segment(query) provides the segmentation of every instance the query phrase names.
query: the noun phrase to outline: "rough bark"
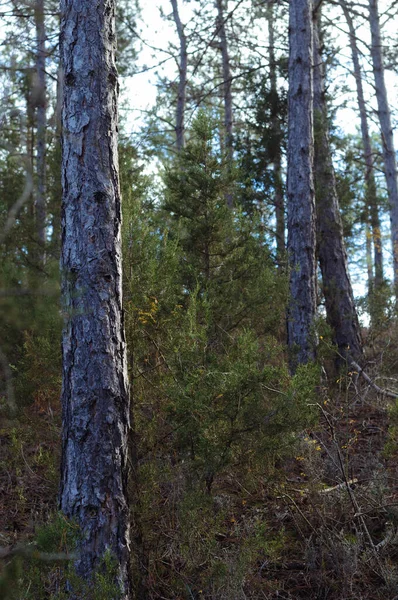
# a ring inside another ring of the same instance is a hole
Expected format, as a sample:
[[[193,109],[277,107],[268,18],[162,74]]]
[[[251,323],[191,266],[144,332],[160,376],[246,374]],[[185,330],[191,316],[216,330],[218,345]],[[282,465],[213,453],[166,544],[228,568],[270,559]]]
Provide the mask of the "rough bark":
[[[130,537],[127,483],[130,412],[122,305],[121,270],[121,203],[118,173],[117,138],[117,73],[115,65],[115,4],[113,0],[61,0],[61,58],[65,84],[62,117],[62,176],[63,194],[62,217],[62,291],[64,308],[62,417],[63,421],[60,505],[63,512],[78,523],[82,534],[78,546],[77,573],[89,582],[107,550],[117,559],[117,578],[122,590],[122,599],[130,599]]]
[[[186,98],[187,76],[187,64],[188,60],[187,47],[187,41],[183,25],[180,18],[178,7],[178,0],[171,0],[173,12],[173,17],[175,22],[180,43],[179,70],[179,77],[177,101],[176,114],[176,140],[177,150],[179,151],[185,146],[184,133],[185,129],[184,125]]]
[[[358,359],[362,353],[362,343],[359,323],[354,300],[352,288],[348,272],[347,257],[343,235],[343,230],[336,187],[336,183],[329,138],[327,112],[324,83],[324,67],[320,39],[320,13],[314,20],[313,34],[314,48],[314,108],[315,152],[314,159],[315,189],[317,216],[317,247],[323,283],[323,291],[325,299],[327,320],[332,329],[335,343],[341,356]]]
[[[272,135],[274,140],[272,161],[273,165],[275,197],[276,238],[277,252],[277,262],[279,267],[283,266],[285,258],[286,247],[285,246],[285,217],[284,190],[282,178],[282,156],[280,142],[282,139],[280,119],[278,112],[279,108],[275,51],[274,26],[274,2],[271,0],[268,5],[267,9],[267,13],[269,45],[269,70],[270,82],[271,104],[271,123]]]
[[[312,0],[296,0],[289,5],[289,42],[290,48],[289,65],[288,170],[287,188],[288,208],[288,255],[290,270],[290,297],[288,309],[288,339],[291,370],[295,370],[297,364],[310,362],[315,356],[315,349],[312,336],[316,306],[315,214],[315,207],[313,173],[313,111],[312,94],[313,90],[312,73],[313,64],[312,47]]]
[[[44,0],[36,0],[34,11],[36,35],[36,65],[35,82],[33,90],[33,99],[36,110],[36,165],[37,185],[35,197],[35,206],[36,228],[38,240],[40,245],[39,258],[40,262],[44,263],[45,259],[46,225],[46,129],[47,125],[46,108],[46,36],[44,16]]]
[[[216,0],[217,16],[217,20],[216,25],[219,38],[220,48],[222,59],[222,69],[223,85],[222,85],[224,104],[224,122],[226,138],[225,143],[227,158],[231,163],[233,154],[233,119],[232,96],[232,81],[228,43],[225,25],[225,21],[223,0]]]
[[[398,189],[397,168],[390,111],[385,82],[382,46],[378,8],[378,4],[377,0],[369,0],[369,16],[371,32],[371,46],[372,62],[375,84],[375,89],[378,108],[378,115],[382,139],[384,165],[390,208],[391,233],[393,254],[393,265],[395,294],[398,298]]]
[[[377,200],[377,191],[374,172],[373,158],[366,106],[362,81],[362,76],[358,49],[356,41],[356,33],[352,17],[347,4],[343,1],[341,4],[349,30],[349,35],[352,59],[354,70],[353,72],[356,84],[358,106],[360,117],[362,142],[364,151],[365,169],[366,199],[366,213],[369,213],[371,223],[374,259],[375,274],[374,279],[368,275],[369,283],[369,288],[380,288],[384,280],[383,269],[383,257],[380,221]]]

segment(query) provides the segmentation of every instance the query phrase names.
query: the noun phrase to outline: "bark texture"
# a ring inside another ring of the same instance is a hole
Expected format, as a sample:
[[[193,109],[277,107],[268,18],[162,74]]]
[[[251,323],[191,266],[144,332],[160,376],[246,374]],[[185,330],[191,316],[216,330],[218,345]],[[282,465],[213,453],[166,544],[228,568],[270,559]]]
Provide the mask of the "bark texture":
[[[63,131],[62,178],[63,192],[62,219],[62,290],[64,302],[65,323],[63,335],[63,383],[62,398],[63,424],[60,505],[63,512],[79,524],[82,534],[76,572],[89,582],[108,549],[117,560],[119,581],[123,600],[130,598],[129,554],[130,550],[129,509],[127,498],[127,476],[130,423],[129,395],[122,307],[121,268],[121,204],[118,174],[117,139],[117,73],[115,65],[115,4],[113,0],[61,0],[61,56],[64,79],[62,123]]]
[[[46,106],[46,35],[44,17],[44,0],[36,0],[34,9],[36,36],[36,66],[35,83],[33,91],[34,98],[33,99],[36,110],[36,163],[37,185],[35,197],[35,210],[37,235],[40,246],[39,258],[41,263],[44,263],[45,257],[44,249],[46,240],[46,129],[47,125]]]
[[[233,152],[233,119],[232,96],[232,82],[229,51],[225,24],[224,7],[223,0],[216,0],[217,16],[217,21],[216,25],[219,38],[222,61],[223,90],[224,106],[224,121],[226,137],[225,145],[228,159],[231,163]]]
[[[366,198],[366,215],[369,215],[372,229],[372,235],[374,259],[374,280],[368,269],[369,288],[372,288],[373,282],[376,289],[382,285],[384,279],[383,272],[383,258],[381,234],[380,221],[377,200],[377,191],[374,172],[373,159],[366,106],[362,81],[362,75],[358,49],[356,41],[356,35],[355,28],[351,14],[346,2],[341,2],[342,7],[349,30],[350,46],[354,70],[353,72],[356,84],[358,107],[360,116],[362,145],[364,150],[365,170]],[[368,259],[366,264],[370,265]]]
[[[313,106],[312,97],[313,89],[312,72],[313,66],[312,43],[312,0],[296,0],[289,5],[289,43],[290,47],[289,64],[288,167],[287,191],[288,203],[288,249],[290,272],[290,297],[288,311],[288,341],[291,358],[291,371],[295,370],[297,364],[310,362],[316,356],[312,336],[316,305],[315,213],[315,206],[313,172]]]
[[[382,45],[378,7],[378,0],[369,0],[369,16],[371,31],[371,48],[373,71],[374,75],[376,96],[378,108],[378,115],[382,139],[384,165],[390,208],[391,231],[393,255],[393,263],[395,294],[398,298],[398,189],[397,168],[390,111],[385,83]]]
[[[269,50],[269,65],[270,87],[271,113],[271,124],[273,140],[273,154],[271,158],[273,165],[275,197],[276,238],[277,252],[277,262],[279,267],[283,266],[285,258],[286,247],[285,244],[285,219],[284,188],[282,178],[282,160],[281,145],[282,137],[279,110],[279,102],[277,82],[277,74],[275,52],[274,19],[274,0],[268,3],[267,11]]]
[[[320,17],[314,19],[313,35],[314,45],[314,111],[315,149],[314,164],[317,217],[317,247],[322,277],[326,308],[327,320],[333,331],[334,339],[340,355],[345,358],[351,357],[357,360],[362,355],[362,343],[358,318],[355,306],[351,282],[348,274],[347,257],[343,235],[343,230],[336,187],[336,183],[329,138],[327,112],[324,83],[324,68],[320,38]]]
[[[187,47],[187,39],[184,31],[184,27],[181,21],[178,8],[178,0],[171,0],[173,12],[173,17],[175,22],[180,43],[179,70],[179,77],[177,101],[176,116],[176,140],[177,150],[179,151],[185,146],[184,134],[185,128],[184,124],[185,118],[186,92],[187,82],[187,64],[188,60]]]

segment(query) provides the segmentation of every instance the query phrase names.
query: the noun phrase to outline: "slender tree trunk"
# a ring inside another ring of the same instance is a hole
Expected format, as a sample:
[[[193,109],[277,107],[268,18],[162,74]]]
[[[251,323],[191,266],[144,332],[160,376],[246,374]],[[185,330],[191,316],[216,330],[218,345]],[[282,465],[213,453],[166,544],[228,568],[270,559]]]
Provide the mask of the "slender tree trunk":
[[[61,187],[61,177],[58,177],[54,186],[47,211],[48,213],[52,231],[51,236],[52,248],[51,250],[52,254],[58,255],[60,251],[61,241],[61,221],[60,216],[61,208],[58,199],[62,197]],[[54,135],[55,139],[55,154],[53,158],[53,163],[52,168],[58,168],[61,172],[61,152],[62,130],[62,115],[63,93],[64,80],[62,67],[59,65],[57,73],[56,98],[56,104],[54,113],[55,131]],[[58,187],[61,189],[58,195]]]
[[[173,15],[179,37],[180,45],[179,72],[178,94],[177,98],[176,119],[176,140],[177,150],[179,151],[183,148],[185,143],[184,136],[184,125],[186,98],[187,74],[187,64],[188,60],[187,49],[187,41],[183,26],[180,17],[178,7],[178,0],[171,0]]]
[[[371,34],[371,50],[379,119],[382,139],[385,172],[390,208],[391,234],[392,239],[394,282],[396,299],[398,297],[398,190],[397,167],[393,137],[393,133],[391,121],[391,115],[388,101],[384,75],[384,70],[381,35],[377,0],[369,0],[369,11]]]
[[[313,173],[313,110],[312,95],[313,89],[312,72],[313,66],[312,43],[312,0],[296,0],[289,3],[289,42],[290,46],[289,65],[289,107],[288,130],[288,173],[287,186],[288,208],[288,254],[290,270],[290,298],[288,310],[288,342],[290,350],[290,364],[293,373],[299,363],[307,363],[315,358],[315,347],[312,335],[316,308],[316,269],[315,246],[315,207]]]
[[[384,280],[383,259],[383,254],[381,232],[381,228],[379,212],[377,202],[376,189],[375,192],[371,191],[369,195],[373,196],[376,201],[370,203],[370,218],[372,229],[372,233],[373,249],[375,270],[374,285],[376,290],[382,286]],[[372,182],[375,183],[374,177]]]
[[[366,200],[367,208],[366,212],[369,212],[372,229],[372,234],[375,270],[374,285],[377,290],[382,284],[384,279],[383,270],[383,258],[381,234],[380,221],[377,200],[377,191],[374,173],[373,159],[366,106],[362,82],[362,76],[358,49],[356,41],[356,33],[352,17],[347,4],[343,1],[341,4],[349,30],[350,44],[356,84],[358,106],[360,115],[362,143],[364,148],[365,168]],[[373,283],[373,278],[369,280],[369,288],[371,288]]]
[[[36,109],[36,162],[37,184],[35,199],[36,227],[38,240],[40,245],[39,258],[42,265],[45,260],[46,226],[46,130],[47,126],[46,111],[46,40],[46,35],[44,17],[44,0],[36,0],[34,14],[35,18],[36,38],[36,73],[34,89],[34,102]]]
[[[62,231],[62,289],[65,319],[63,338],[63,382],[62,399],[63,421],[60,505],[63,512],[78,523],[81,531],[76,566],[77,574],[89,582],[107,550],[117,560],[117,577],[124,600],[130,599],[130,532],[127,493],[130,414],[121,289],[121,202],[119,186],[117,144],[117,73],[115,65],[115,0],[61,0],[61,58],[64,75],[62,180],[63,186]]]
[[[61,141],[62,125],[62,113],[63,97],[64,77],[63,70],[60,64],[57,71],[56,99],[55,116],[55,134],[57,141]]]
[[[270,81],[271,103],[271,123],[273,142],[273,155],[271,159],[273,163],[275,200],[276,234],[277,256],[277,262],[279,267],[283,266],[284,262],[286,249],[285,244],[285,221],[284,188],[282,178],[282,163],[281,144],[282,138],[279,111],[279,100],[277,84],[277,74],[275,52],[274,27],[274,0],[270,0],[267,9],[269,47],[269,67]]]
[[[222,59],[222,66],[224,109],[225,143],[228,163],[231,164],[233,156],[233,119],[232,96],[232,81],[228,43],[226,34],[224,10],[224,0],[216,0],[217,16],[216,26],[219,37],[220,47]],[[232,205],[232,197],[227,199],[228,205]]]
[[[340,355],[346,357],[351,356],[356,360],[362,355],[362,344],[358,317],[356,311],[351,283],[348,272],[347,257],[343,236],[343,230],[336,188],[335,174],[332,160],[328,130],[328,123],[324,84],[324,68],[320,40],[320,15],[314,19],[313,37],[314,43],[314,118],[315,140],[315,190],[317,213],[317,246],[322,277],[326,308],[327,320],[333,331],[334,339]]]
[[[368,293],[372,292],[374,283],[373,265],[372,252],[372,233],[370,228],[369,223],[368,211],[366,209],[365,224],[365,229],[366,251],[366,263],[367,267],[368,287]]]

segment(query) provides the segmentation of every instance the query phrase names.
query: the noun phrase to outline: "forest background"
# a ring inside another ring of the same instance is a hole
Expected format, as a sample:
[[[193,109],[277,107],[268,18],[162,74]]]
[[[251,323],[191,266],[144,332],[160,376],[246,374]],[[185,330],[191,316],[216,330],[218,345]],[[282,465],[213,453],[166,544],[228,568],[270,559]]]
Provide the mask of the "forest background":
[[[119,156],[123,203],[123,288],[136,449],[132,514],[134,525],[134,587],[141,598],[341,598],[395,598],[397,594],[397,438],[396,375],[398,352],[390,225],[391,190],[385,177],[385,145],[375,93],[375,67],[370,30],[373,3],[323,2],[320,26],[322,59],[326,72],[327,125],[336,192],[362,326],[364,374],[352,366],[328,317],[324,286],[319,272],[316,329],[317,360],[292,372],[287,351],[286,312],[289,302],[289,274],[286,247],[286,204],[288,68],[288,2],[163,1],[156,31],[155,7],[122,0],[118,6],[118,67],[121,83]],[[1,286],[0,290],[1,440],[0,543],[4,550],[0,590],[3,598],[65,598],[64,579],[73,577],[63,563],[79,533],[57,510],[60,453],[61,329],[59,274],[61,193],[60,109],[64,80],[58,57],[59,14],[56,2],[2,2],[0,200]],[[392,119],[396,123],[396,2],[379,2],[383,55]],[[109,559],[90,589],[79,581],[81,598],[117,598]],[[352,76],[356,46],[370,136],[372,189],[358,102],[358,77]],[[146,103],[148,72],[157,94],[152,107]]]

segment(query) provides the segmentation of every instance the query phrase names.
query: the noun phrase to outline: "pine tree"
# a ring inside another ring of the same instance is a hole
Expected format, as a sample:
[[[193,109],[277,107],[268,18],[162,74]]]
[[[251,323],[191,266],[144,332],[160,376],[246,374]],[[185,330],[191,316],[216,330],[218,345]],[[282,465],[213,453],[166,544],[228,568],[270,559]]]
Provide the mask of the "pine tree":
[[[315,216],[315,205],[313,171],[313,55],[312,0],[298,0],[290,4],[289,108],[288,127],[288,166],[287,185],[288,207],[288,243],[287,247],[290,270],[290,297],[288,315],[288,341],[291,353],[291,367],[294,372],[297,365],[311,361],[315,356],[313,331],[316,308]]]
[[[327,319],[333,331],[334,337],[340,356],[344,359],[352,357],[356,360],[362,355],[362,342],[358,318],[355,305],[352,287],[348,271],[347,256],[343,236],[342,224],[336,186],[336,181],[330,146],[326,101],[325,97],[324,70],[321,41],[321,16],[319,8],[314,20],[313,36],[314,42],[314,117],[315,140],[314,167],[316,191],[317,225],[317,247],[321,270],[327,315]]]
[[[121,201],[119,188],[117,146],[117,73],[115,65],[115,3],[102,1],[94,5],[88,0],[61,3],[61,53],[64,78],[62,175],[63,179],[62,246],[62,289],[65,323],[63,338],[63,389],[62,394],[63,424],[60,504],[62,511],[79,525],[81,533],[76,564],[77,574],[90,582],[108,552],[117,565],[117,578],[122,598],[130,598],[130,536],[127,482],[130,424],[130,413],[121,293]]]

